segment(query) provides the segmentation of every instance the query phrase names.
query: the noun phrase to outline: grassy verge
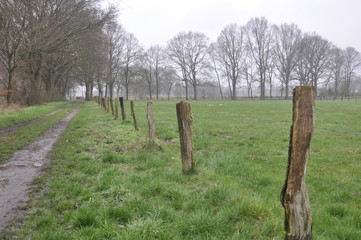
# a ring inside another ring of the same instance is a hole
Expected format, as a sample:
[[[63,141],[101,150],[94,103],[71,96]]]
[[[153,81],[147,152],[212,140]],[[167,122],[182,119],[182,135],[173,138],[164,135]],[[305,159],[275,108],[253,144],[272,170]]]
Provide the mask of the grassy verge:
[[[290,126],[279,122],[291,123],[291,103],[283,101],[236,101],[209,101],[205,102],[193,102],[195,157],[197,165],[195,173],[186,176],[181,173],[177,127],[174,102],[154,102],[154,109],[158,140],[155,146],[149,146],[146,142],[146,102],[135,102],[141,132],[134,132],[130,121],[123,122],[115,121],[93,103],[87,103],[71,123],[68,130],[57,144],[53,154],[53,165],[37,182],[33,200],[28,207],[35,207],[22,228],[14,234],[19,238],[45,239],[283,239],[283,210],[280,204],[279,197],[286,171],[289,130]],[[313,215],[314,239],[357,239],[361,234],[361,211],[359,207],[360,197],[349,191],[361,192],[359,173],[361,154],[359,147],[360,136],[316,129],[308,169],[307,183]],[[361,116],[360,105],[356,103],[316,102],[316,126],[357,132],[361,132],[361,126],[357,123]]]
[[[51,102],[53,103],[49,103],[42,105],[27,107],[15,112],[6,113],[4,114],[0,114],[0,129],[3,129],[20,123],[26,121],[39,117],[56,110],[62,106],[63,106],[69,102]]]
[[[47,117],[35,122],[20,128],[13,132],[7,135],[0,137],[0,163],[4,162],[9,158],[10,158],[15,151],[21,149],[31,142],[31,141],[40,136],[47,130],[59,121],[65,117],[75,108],[76,104],[74,104],[66,108],[53,115]]]

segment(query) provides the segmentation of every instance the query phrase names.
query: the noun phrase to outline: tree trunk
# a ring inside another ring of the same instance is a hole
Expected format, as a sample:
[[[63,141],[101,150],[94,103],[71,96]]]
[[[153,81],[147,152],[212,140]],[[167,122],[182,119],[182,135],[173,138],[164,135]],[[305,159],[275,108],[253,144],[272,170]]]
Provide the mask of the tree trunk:
[[[126,114],[124,104],[124,98],[122,97],[119,98],[120,105],[122,117],[123,122],[125,119],[126,121]]]
[[[197,85],[195,84],[193,85],[194,95],[194,100],[198,100],[197,91]]]

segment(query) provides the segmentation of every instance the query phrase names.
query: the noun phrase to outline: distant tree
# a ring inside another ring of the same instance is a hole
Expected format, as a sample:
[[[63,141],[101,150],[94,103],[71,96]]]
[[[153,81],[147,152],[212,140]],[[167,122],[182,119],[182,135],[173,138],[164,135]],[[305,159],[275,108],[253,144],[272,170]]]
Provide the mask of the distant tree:
[[[129,97],[129,89],[131,82],[131,76],[134,65],[138,59],[141,55],[142,49],[137,38],[132,34],[131,33],[127,33],[125,37],[125,43],[124,48],[125,46],[123,72],[123,77],[122,82],[125,88],[126,94],[126,98],[128,101]]]
[[[163,48],[158,45],[153,45],[148,49],[146,54],[148,59],[149,64],[150,66],[149,67],[153,73],[155,81],[155,85],[156,95],[157,100],[159,99],[160,89],[160,70],[164,57],[164,52]]]
[[[210,63],[210,67],[214,72],[216,76],[221,99],[223,99],[223,95],[221,79],[221,66],[220,62],[217,58],[217,45],[214,41],[214,43],[211,43],[209,49]]]
[[[265,99],[266,83],[266,78],[267,70],[270,65],[272,50],[272,35],[268,21],[263,17],[261,18],[251,18],[246,25],[247,34],[248,42],[248,48],[250,52],[258,71],[260,86],[260,99]]]
[[[181,32],[174,37],[168,42],[166,51],[169,59],[170,59],[170,61],[174,63],[176,67],[180,70],[181,74],[180,73],[179,77],[185,84],[186,98],[187,101],[189,99],[188,86],[189,81],[188,74],[188,66],[186,62],[186,48],[187,34],[183,32]]]
[[[292,24],[283,24],[280,26],[273,25],[274,37],[274,55],[275,63],[274,63],[278,73],[278,77],[285,88],[285,99],[289,98],[289,85],[290,81],[294,80],[294,74],[297,64],[297,58],[299,42],[300,42],[302,38],[302,34],[300,29],[296,25]]]
[[[7,102],[8,104],[12,103],[12,96],[15,89],[14,83],[16,70],[21,62],[21,55],[24,48],[24,40],[25,36],[24,33],[26,30],[26,19],[23,14],[25,8],[24,4],[20,1],[8,0],[4,0],[0,2],[0,62],[4,67],[7,74],[5,82],[4,80],[5,89],[8,90],[7,96]]]
[[[197,87],[201,84],[200,76],[207,67],[208,65],[207,59],[208,47],[208,39],[205,34],[198,32],[190,32],[187,34],[187,38],[185,50],[185,58],[188,71],[188,77],[191,84],[193,86],[194,100],[198,99],[197,91]]]
[[[225,27],[221,32],[219,36],[215,45],[215,50],[213,51],[216,55],[216,59],[220,62],[223,72],[226,77],[228,85],[230,95],[232,100],[236,100],[237,96],[236,90],[242,74],[242,69],[245,59],[247,46],[246,45],[246,39],[244,31],[242,27],[236,24],[232,24]]]
[[[126,32],[123,27],[115,22],[110,22],[105,25],[106,45],[106,51],[107,73],[106,77],[107,81],[106,80],[109,91],[109,95],[110,99],[113,99],[115,82],[119,80],[122,68],[124,63],[125,41]],[[110,101],[110,105],[112,113],[114,114],[114,110],[113,101]]]
[[[333,46],[330,52],[330,56],[329,73],[329,78],[332,82],[334,86],[334,98],[335,100],[338,96],[344,72],[345,62],[345,58],[343,52],[339,47]]]
[[[352,80],[356,77],[356,72],[361,66],[361,56],[359,52],[352,47],[348,47],[344,50],[345,66],[345,82],[346,94],[349,95],[350,93],[350,88]]]
[[[323,79],[326,76],[330,61],[331,53],[331,43],[320,36],[316,34],[306,34],[299,43],[298,54],[297,73],[297,77],[300,82],[302,86],[309,85],[316,86],[316,91],[319,84],[319,80]]]

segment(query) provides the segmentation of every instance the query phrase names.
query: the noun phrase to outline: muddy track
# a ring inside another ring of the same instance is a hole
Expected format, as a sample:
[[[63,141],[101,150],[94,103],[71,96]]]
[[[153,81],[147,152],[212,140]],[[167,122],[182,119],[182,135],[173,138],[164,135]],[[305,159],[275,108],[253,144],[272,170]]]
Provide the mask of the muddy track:
[[[46,117],[53,115],[66,108],[70,106],[72,104],[68,104],[52,112],[34,119],[29,120],[10,127],[5,128],[5,129],[0,130],[0,137],[3,136],[4,136],[24,126],[28,125],[32,123],[40,120]]]
[[[71,120],[79,110],[81,106],[77,106],[70,114],[44,133],[44,134],[35,140],[22,150],[16,151],[8,163],[0,165],[0,238],[1,236],[1,232],[5,232],[8,224],[16,217],[21,217],[19,207],[25,205],[29,198],[29,193],[31,190],[31,182],[42,173],[42,167],[50,164],[50,161],[47,156],[54,144],[65,130]]]

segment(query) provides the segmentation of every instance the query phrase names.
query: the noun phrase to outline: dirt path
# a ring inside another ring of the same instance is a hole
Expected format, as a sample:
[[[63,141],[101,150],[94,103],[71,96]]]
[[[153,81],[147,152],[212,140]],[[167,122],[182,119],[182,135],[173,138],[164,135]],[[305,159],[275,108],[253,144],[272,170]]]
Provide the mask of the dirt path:
[[[52,112],[37,118],[26,121],[10,127],[8,127],[4,129],[0,130],[0,137],[8,134],[18,129],[19,128],[27,125],[40,120],[46,117],[53,115],[71,105],[69,104],[66,105]]]
[[[6,229],[6,227],[13,219],[19,215],[18,208],[26,203],[28,199],[28,194],[31,189],[30,183],[38,176],[41,174],[41,170],[44,165],[49,164],[49,159],[47,159],[47,155],[52,148],[54,144],[65,130],[69,122],[76,114],[80,108],[78,105],[75,110],[57,124],[48,130],[40,137],[23,149],[15,152],[13,156],[8,163],[0,165],[0,232]]]

